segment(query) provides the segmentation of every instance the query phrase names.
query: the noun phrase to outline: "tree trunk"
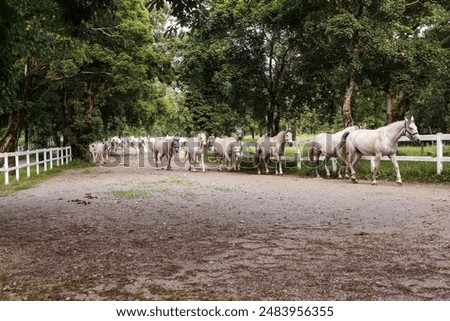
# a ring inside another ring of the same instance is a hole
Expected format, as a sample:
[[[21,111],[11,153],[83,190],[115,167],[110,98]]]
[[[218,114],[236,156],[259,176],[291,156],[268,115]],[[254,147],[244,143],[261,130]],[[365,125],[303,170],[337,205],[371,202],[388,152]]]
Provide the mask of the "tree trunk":
[[[274,134],[275,129],[274,126],[275,114],[272,103],[271,102],[267,113],[267,133],[271,138]]]
[[[274,121],[274,135],[278,134],[280,131],[281,112],[281,109],[278,105],[276,115]]]
[[[27,108],[28,102],[31,101],[33,90],[33,85],[32,69],[37,65],[37,61],[33,58],[28,58],[27,62],[25,66],[25,75],[22,87],[22,106],[15,110],[11,112],[9,117],[7,130],[3,137],[0,140],[0,152],[14,152],[17,148],[18,141],[21,129],[24,121],[28,113]]]
[[[391,84],[388,84],[385,91],[386,93],[386,124],[390,124],[394,122],[393,107],[393,97],[394,95]]]
[[[411,99],[409,94],[406,89],[405,91],[404,89],[402,97],[395,110],[393,119],[394,121],[403,119],[404,116],[408,108],[410,103],[411,103]]]
[[[352,71],[350,77],[348,78],[346,87],[344,95],[344,100],[342,108],[342,115],[345,129],[347,127],[353,126],[353,122],[351,110],[351,100],[355,85],[356,79],[356,75],[355,71]]]
[[[8,124],[8,128],[5,134],[0,140],[0,152],[15,152],[17,148],[17,145],[19,137],[19,132],[24,121],[27,115],[26,108],[22,107],[12,112],[9,118]]]

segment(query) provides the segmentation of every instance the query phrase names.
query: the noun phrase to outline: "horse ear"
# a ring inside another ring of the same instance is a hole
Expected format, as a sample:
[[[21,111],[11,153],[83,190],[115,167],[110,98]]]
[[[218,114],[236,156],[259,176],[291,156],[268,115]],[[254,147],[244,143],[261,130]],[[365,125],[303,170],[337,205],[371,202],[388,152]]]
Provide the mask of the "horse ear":
[[[414,122],[414,118],[415,117],[411,116],[410,121],[413,122]]]

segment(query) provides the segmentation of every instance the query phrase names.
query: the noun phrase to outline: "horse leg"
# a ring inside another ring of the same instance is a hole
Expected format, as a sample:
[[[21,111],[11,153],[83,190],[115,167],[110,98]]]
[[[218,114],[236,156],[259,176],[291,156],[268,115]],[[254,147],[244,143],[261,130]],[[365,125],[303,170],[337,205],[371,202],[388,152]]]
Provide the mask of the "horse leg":
[[[202,153],[201,156],[202,170],[202,172],[206,172],[204,161],[204,153]]]
[[[172,170],[171,167],[171,163],[172,155],[168,154],[170,155],[167,156],[168,160],[167,170]]]
[[[257,174],[259,175],[261,174],[260,169],[260,156],[258,152],[256,152],[253,158],[253,163],[255,167],[256,165],[257,169]]]
[[[270,156],[271,155],[267,155],[266,157],[265,155],[264,162],[266,173],[267,174],[269,174],[268,164]]]
[[[348,158],[350,169],[351,167],[351,178],[353,183],[357,183],[356,174],[356,168],[359,162],[363,155],[361,153],[357,152],[355,152],[355,154],[350,155],[350,152],[349,155],[349,160]],[[351,159],[352,157],[353,159],[353,160]]]
[[[319,173],[319,158],[317,157],[314,162],[315,163],[316,175],[317,178],[321,178],[320,174]]]
[[[346,163],[343,159],[339,158],[338,157],[339,166],[338,175],[338,179],[342,179],[343,177],[342,172],[344,173],[344,177],[347,178],[349,178],[348,171],[349,173],[349,169]]]
[[[353,164],[353,159],[355,155],[354,151],[352,150],[351,152],[349,149],[347,156],[347,165],[349,166],[351,174],[351,180],[353,183],[357,183],[356,175],[355,170]]]
[[[376,153],[374,161],[374,165],[372,171],[372,185],[377,185],[376,176],[377,178],[377,173],[380,161],[382,156],[381,153]],[[398,167],[398,164],[397,165]]]
[[[191,153],[188,153],[189,169],[187,170],[191,171],[192,169],[192,157]],[[192,171],[195,171],[195,167],[194,170]]]
[[[194,154],[192,155],[193,159],[193,171],[195,172],[197,171],[198,161],[197,156]]]
[[[231,159],[230,159],[228,154],[226,154],[225,157],[225,161],[227,165],[227,170],[230,171],[231,171],[232,167],[232,163]]]
[[[327,163],[330,158],[329,156],[326,156],[324,160],[324,165],[326,172],[326,177],[329,178],[330,178],[331,174],[330,176],[330,172],[327,166]]]
[[[154,151],[154,155],[153,155],[155,160],[156,168],[158,168],[158,152],[156,151]]]
[[[283,175],[282,167],[282,163],[281,158],[279,155],[277,158],[277,165],[279,165],[279,174],[282,175]]]
[[[393,154],[389,156],[389,157],[394,166],[396,173],[396,182],[398,185],[402,185],[402,182],[401,178],[400,171],[398,163],[396,159],[396,154]]]

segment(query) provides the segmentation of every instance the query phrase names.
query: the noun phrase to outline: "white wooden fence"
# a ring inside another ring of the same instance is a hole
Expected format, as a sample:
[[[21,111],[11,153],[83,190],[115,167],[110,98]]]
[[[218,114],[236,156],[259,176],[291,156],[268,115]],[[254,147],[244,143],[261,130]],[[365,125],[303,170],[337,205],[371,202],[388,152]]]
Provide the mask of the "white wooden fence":
[[[0,153],[0,158],[3,162],[3,167],[0,168],[0,173],[4,173],[5,176],[4,181],[7,186],[10,182],[10,172],[15,171],[15,177],[17,181],[20,179],[20,168],[27,168],[27,177],[31,177],[31,167],[35,166],[36,170],[36,174],[40,174],[40,166],[43,165],[44,172],[53,168],[54,162],[58,166],[69,163],[72,159],[71,147],[70,147],[52,148],[35,150],[5,153]],[[9,160],[14,157],[14,167],[10,167]]]
[[[443,169],[443,162],[450,162],[450,157],[443,157],[443,141],[450,141],[450,134],[437,133],[433,135],[421,135],[421,142],[435,142],[436,150],[436,157],[430,156],[397,156],[398,161],[425,162],[435,162],[436,166],[437,174],[441,174]],[[301,167],[301,161],[297,161],[302,159],[302,161],[309,160],[308,157],[302,157],[301,152],[301,146],[307,144],[307,141],[295,141],[293,144],[297,146],[296,153],[294,159],[297,163],[297,167]],[[403,137],[398,141],[403,142],[408,142],[409,138]],[[336,171],[336,163],[333,159],[333,171]],[[372,160],[372,157],[362,157],[365,159]],[[389,160],[389,157],[383,157],[382,160]],[[321,159],[325,159],[322,156]]]

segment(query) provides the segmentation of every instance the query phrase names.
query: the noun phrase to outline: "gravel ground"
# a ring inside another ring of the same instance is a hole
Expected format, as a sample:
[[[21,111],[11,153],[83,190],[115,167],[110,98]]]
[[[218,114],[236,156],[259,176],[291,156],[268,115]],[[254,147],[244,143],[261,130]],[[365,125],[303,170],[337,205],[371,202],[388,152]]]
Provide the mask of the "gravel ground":
[[[137,167],[137,160],[131,160],[129,166],[106,167],[102,166],[78,170],[68,170],[34,188],[0,199],[0,299],[7,300],[450,300],[450,185],[406,184],[400,187],[391,182],[379,182],[379,186],[371,186],[367,180],[354,185],[347,181],[301,178],[294,175],[257,175],[253,172],[221,172],[211,169],[207,173],[191,172],[176,166],[170,172],[147,167]]]

